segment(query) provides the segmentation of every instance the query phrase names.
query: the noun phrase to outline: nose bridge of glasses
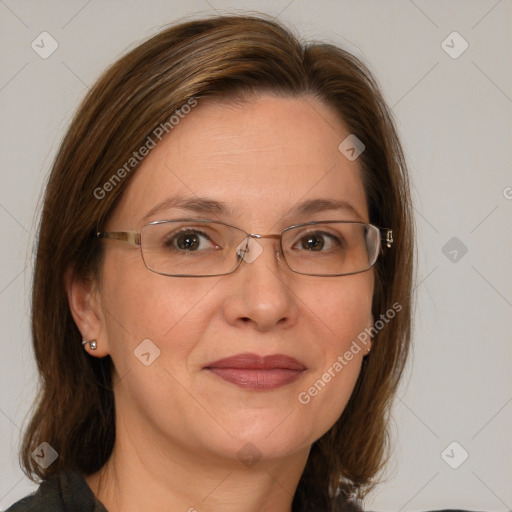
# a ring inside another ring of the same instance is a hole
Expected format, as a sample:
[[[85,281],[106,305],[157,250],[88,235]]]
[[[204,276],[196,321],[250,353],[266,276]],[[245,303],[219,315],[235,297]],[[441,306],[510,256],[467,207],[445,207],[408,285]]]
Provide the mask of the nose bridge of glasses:
[[[281,240],[281,235],[277,234],[268,234],[264,235],[251,233],[245,233],[245,239],[237,248],[237,254],[243,258],[246,262],[251,263],[262,253],[264,249],[261,243],[255,241],[265,238]],[[277,258],[280,259],[281,247],[279,242],[276,252]]]
[[[265,235],[257,234],[249,234],[251,233],[247,234],[248,237],[260,239],[265,238],[281,239],[281,235],[277,234],[269,234]]]

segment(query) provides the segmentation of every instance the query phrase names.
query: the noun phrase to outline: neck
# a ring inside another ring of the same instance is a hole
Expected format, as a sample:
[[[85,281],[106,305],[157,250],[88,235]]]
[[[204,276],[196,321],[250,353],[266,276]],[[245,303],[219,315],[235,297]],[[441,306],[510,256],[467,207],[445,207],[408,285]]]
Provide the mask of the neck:
[[[260,460],[251,467],[247,467],[238,460],[222,458],[205,452],[191,453],[190,449],[170,443],[168,439],[158,439],[158,434],[149,436],[129,423],[121,421],[117,423],[115,447],[109,460],[99,472],[86,477],[86,481],[95,495],[105,506],[109,512],[125,512],[145,510],[164,512],[180,510],[190,512],[224,511],[253,512],[290,512],[294,494],[307,460],[309,446],[283,459],[275,460]]]

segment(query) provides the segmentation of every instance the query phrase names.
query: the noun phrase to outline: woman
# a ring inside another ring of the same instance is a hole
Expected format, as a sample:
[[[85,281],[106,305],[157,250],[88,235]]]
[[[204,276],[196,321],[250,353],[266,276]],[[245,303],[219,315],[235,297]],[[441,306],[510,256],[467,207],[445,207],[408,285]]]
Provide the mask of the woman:
[[[391,116],[370,73],[361,62],[339,48],[324,44],[303,44],[277,22],[259,17],[225,16],[187,22],[166,29],[127,54],[105,72],[82,103],[58,152],[46,190],[33,287],[33,341],[42,383],[38,404],[27,430],[21,454],[24,471],[34,480],[44,480],[37,491],[8,510],[187,511],[335,511],[359,509],[357,503],[371,489],[386,458],[388,411],[407,356],[409,343],[413,234],[406,167]]]

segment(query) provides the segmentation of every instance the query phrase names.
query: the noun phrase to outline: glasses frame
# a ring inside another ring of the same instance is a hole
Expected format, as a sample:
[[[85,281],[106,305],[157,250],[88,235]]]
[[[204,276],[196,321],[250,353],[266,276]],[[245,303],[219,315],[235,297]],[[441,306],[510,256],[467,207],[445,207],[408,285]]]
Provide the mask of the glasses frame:
[[[240,266],[245,257],[238,255],[239,261],[237,266],[232,271],[216,274],[171,274],[154,270],[147,265],[142,248],[142,231],[146,226],[175,222],[213,223],[222,225],[239,231],[245,234],[245,241],[249,238],[259,239],[268,238],[279,240],[280,253],[288,268],[293,272],[298,274],[319,277],[338,277],[357,274],[370,270],[376,263],[380,255],[383,251],[382,243],[383,241],[388,249],[392,247],[394,241],[392,228],[381,228],[369,223],[357,221],[333,220],[317,221],[313,221],[291,225],[286,228],[279,234],[261,234],[249,233],[238,227],[222,221],[210,219],[184,218],[173,219],[154,221],[144,225],[139,231],[114,231],[106,232],[96,231],[96,238],[123,241],[140,248],[141,256],[145,266],[150,271],[157,274],[170,277],[212,277],[229,275],[235,272]],[[379,231],[381,243],[375,261],[367,268],[359,271],[339,274],[319,274],[299,272],[290,267],[285,255],[282,244],[282,237],[288,230],[306,226],[312,226],[320,224],[330,224],[333,223],[359,224]]]

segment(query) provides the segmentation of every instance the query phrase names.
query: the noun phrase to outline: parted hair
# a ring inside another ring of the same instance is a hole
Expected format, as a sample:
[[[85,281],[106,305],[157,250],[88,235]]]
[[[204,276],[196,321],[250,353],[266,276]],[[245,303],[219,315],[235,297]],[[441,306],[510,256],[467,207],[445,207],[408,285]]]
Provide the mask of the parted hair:
[[[362,498],[377,483],[389,454],[389,410],[407,358],[411,331],[411,298],[413,267],[413,228],[407,168],[391,113],[369,69],[355,56],[331,43],[304,42],[279,22],[262,15],[230,15],[188,20],[169,26],[125,54],[102,74],[80,105],[57,152],[46,187],[40,224],[32,292],[32,340],[40,378],[39,392],[24,435],[20,456],[23,471],[35,482],[64,470],[78,470],[87,475],[99,471],[109,458],[115,441],[115,406],[111,372],[112,359],[90,357],[82,348],[81,335],[71,316],[65,283],[68,271],[83,280],[99,278],[102,261],[102,246],[96,235],[97,228],[109,218],[137,167],[123,177],[104,197],[98,198],[98,190],[125,164],[155,130],[189,101],[239,99],[262,91],[289,97],[310,95],[325,103],[366,146],[359,158],[371,224],[393,229],[394,245],[382,253],[374,269],[375,283],[372,310],[375,319],[398,303],[401,310],[374,335],[371,353],[364,360],[361,372],[346,408],[331,429],[313,444],[293,501],[293,511],[346,511],[345,499]],[[58,459],[45,469],[38,465],[30,454],[44,440],[58,452]]]

